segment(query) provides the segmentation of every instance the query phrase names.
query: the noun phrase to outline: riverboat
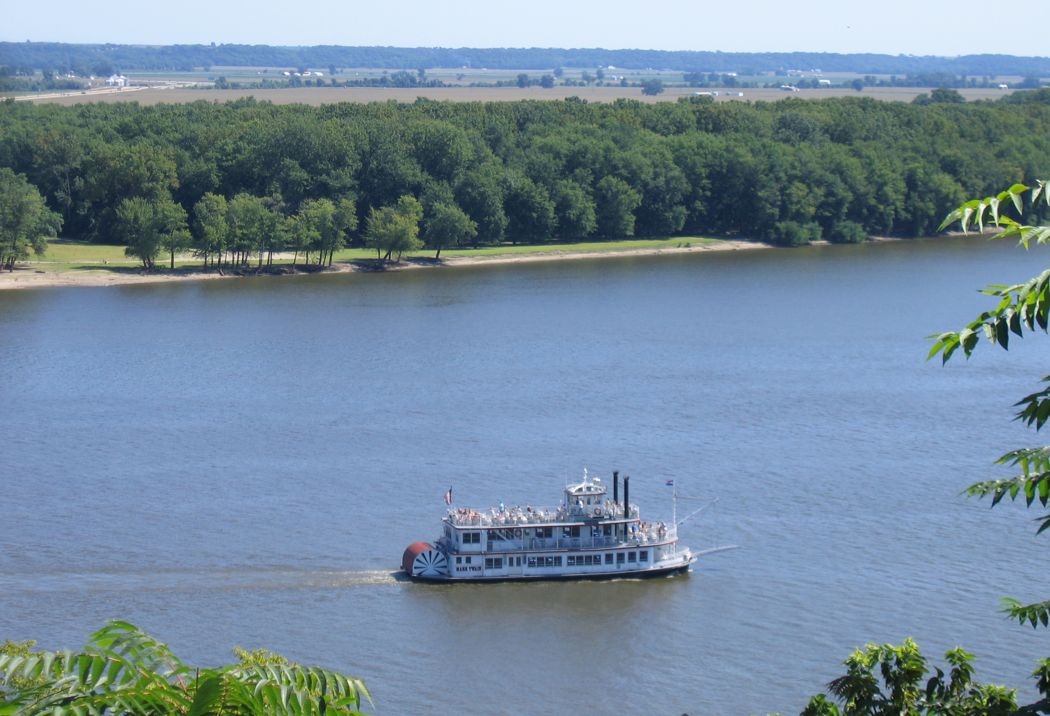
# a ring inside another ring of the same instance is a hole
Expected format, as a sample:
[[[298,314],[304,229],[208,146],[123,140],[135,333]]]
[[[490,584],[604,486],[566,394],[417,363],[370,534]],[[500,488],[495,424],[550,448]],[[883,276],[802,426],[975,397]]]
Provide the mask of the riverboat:
[[[566,486],[561,506],[554,508],[497,506],[486,511],[450,507],[443,521],[443,534],[433,543],[413,542],[403,553],[402,569],[412,579],[435,582],[634,578],[686,572],[699,554],[678,544],[677,523],[642,521],[637,505],[629,503],[629,477],[623,477],[623,500],[619,494],[619,472],[613,472],[613,494],[610,500],[601,478],[591,478],[585,471],[582,482]],[[444,499],[451,506],[451,488]]]

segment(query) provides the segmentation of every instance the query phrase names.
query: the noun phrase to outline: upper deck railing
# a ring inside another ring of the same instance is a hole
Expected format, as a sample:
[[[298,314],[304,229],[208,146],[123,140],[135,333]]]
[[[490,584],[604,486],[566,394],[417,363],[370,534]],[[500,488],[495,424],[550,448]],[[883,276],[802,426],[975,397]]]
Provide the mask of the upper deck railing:
[[[488,539],[477,544],[460,546],[443,536],[439,541],[449,551],[455,553],[490,553],[544,550],[580,550],[657,545],[677,542],[676,529],[663,523],[646,523],[635,524],[625,535],[605,535],[598,527],[576,537],[555,534],[550,537],[538,537],[529,533],[526,527],[510,527],[500,531],[499,538],[495,539],[490,535]]]
[[[575,505],[568,507],[548,507],[516,506],[502,510],[491,508],[487,511],[480,511],[467,508],[455,508],[448,511],[447,519],[454,527],[493,527],[539,525],[562,523],[575,523],[595,520],[616,519],[624,519],[624,509],[622,504],[607,500],[601,505]],[[639,513],[637,505],[632,504],[629,508],[627,519],[639,519]]]

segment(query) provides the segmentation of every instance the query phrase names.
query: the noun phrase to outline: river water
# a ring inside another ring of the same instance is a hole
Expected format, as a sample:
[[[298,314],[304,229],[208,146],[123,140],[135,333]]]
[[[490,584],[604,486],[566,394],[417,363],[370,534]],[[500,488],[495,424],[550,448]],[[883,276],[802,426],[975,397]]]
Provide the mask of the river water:
[[[983,345],[971,361],[925,362],[929,333],[961,326],[989,303],[975,289],[1026,278],[1046,266],[1046,254],[974,239],[422,271],[1,293],[0,301],[0,639],[37,639],[44,648],[76,647],[110,618],[126,618],[167,642],[187,663],[228,663],[233,645],[259,647],[362,677],[373,691],[376,713],[557,713],[734,714],[797,711],[841,670],[840,663],[857,645],[914,638],[934,660],[957,643],[977,654],[977,677],[1021,687],[1047,648],[1046,634],[1008,622],[997,610],[1001,595],[1037,600],[1049,596],[1044,542],[1034,537],[1033,512],[964,498],[959,491],[976,479],[1009,474],[991,465],[1001,452],[1039,440],[1012,419],[1011,403],[1036,389],[1045,369],[1046,337],[1027,339],[1005,353]],[[553,503],[586,466],[593,474],[627,473],[644,519],[670,518],[672,478],[680,488],[679,517],[717,497],[718,503],[681,527],[682,541],[696,549],[734,543],[739,549],[704,558],[686,577],[640,581],[433,586],[408,583],[392,576],[407,543],[436,537],[450,484],[458,506]]]

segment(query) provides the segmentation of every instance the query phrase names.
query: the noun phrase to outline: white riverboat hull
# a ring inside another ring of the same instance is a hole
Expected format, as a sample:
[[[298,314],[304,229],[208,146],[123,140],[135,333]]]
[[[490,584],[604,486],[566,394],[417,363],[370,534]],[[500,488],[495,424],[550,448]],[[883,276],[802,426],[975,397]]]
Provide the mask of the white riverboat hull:
[[[637,506],[629,502],[629,478],[625,477],[622,501],[619,496],[619,473],[614,473],[611,500],[602,481],[584,474],[583,482],[565,487],[564,500],[559,507],[503,506],[483,511],[467,508],[450,508],[442,522],[443,534],[433,543],[416,541],[403,551],[402,570],[411,579],[428,582],[504,582],[514,581],[635,579],[685,573],[700,554],[678,544],[677,523],[642,521]],[[448,490],[446,504],[452,503],[452,490]]]
[[[466,576],[440,575],[427,576],[408,574],[413,581],[428,583],[469,583],[492,582],[541,581],[566,581],[570,580],[593,581],[601,581],[621,579],[637,579],[665,577],[688,573],[691,565],[695,560],[695,556],[690,556],[689,560],[661,565],[656,565],[642,570],[598,571],[582,573],[545,573],[502,575],[497,574]]]

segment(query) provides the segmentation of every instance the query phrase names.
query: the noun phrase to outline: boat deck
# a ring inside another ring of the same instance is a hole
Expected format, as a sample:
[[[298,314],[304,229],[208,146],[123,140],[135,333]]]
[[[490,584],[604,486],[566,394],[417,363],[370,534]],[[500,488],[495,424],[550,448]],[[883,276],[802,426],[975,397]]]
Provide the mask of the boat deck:
[[[631,505],[628,510],[628,516],[624,518],[624,508],[622,504],[606,501],[602,505],[562,507],[549,507],[515,506],[501,510],[492,507],[487,511],[481,511],[468,508],[456,508],[448,510],[447,519],[454,527],[485,527],[547,525],[561,523],[576,523],[599,520],[620,519],[638,519],[639,511],[637,505]]]

